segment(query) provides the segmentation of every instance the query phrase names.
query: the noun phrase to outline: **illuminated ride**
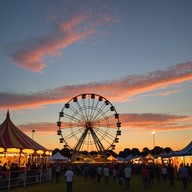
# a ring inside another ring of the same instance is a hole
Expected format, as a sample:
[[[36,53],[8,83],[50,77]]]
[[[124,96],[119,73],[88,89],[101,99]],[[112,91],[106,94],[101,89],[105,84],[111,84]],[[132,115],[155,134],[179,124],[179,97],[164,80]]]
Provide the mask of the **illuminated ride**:
[[[73,155],[72,161],[75,161],[75,159],[81,152],[85,151],[89,153],[94,151],[103,156],[107,150],[115,150],[115,144],[119,142],[119,137],[121,134],[121,129],[120,131],[121,124],[119,120],[119,115],[114,107],[110,101],[103,97],[99,95],[91,93],[85,93],[76,96],[71,99],[67,102],[59,113],[59,119],[57,123],[58,128],[57,133],[60,137],[60,143],[64,143],[64,148],[68,148],[72,151]]]

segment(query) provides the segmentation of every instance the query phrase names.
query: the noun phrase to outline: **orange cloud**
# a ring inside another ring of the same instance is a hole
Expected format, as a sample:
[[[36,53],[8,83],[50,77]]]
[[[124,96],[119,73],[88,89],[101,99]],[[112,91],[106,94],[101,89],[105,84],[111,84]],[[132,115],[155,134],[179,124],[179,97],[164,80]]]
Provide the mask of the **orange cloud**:
[[[135,129],[145,131],[159,131],[176,130],[191,129],[192,123],[191,124],[192,117],[188,116],[181,116],[173,115],[161,114],[146,113],[142,114],[121,114],[121,122],[124,129]]]
[[[31,123],[18,125],[17,127],[23,131],[24,132],[32,132],[30,131],[34,130],[38,132],[55,132],[56,134],[56,122],[55,124],[53,123],[49,123],[46,122],[42,123]]]
[[[129,113],[131,114],[120,114],[120,119],[122,127],[121,126],[122,133],[126,130],[135,130],[150,131],[150,132],[155,130],[156,132],[160,131],[177,130],[191,129],[192,125],[192,117],[188,116],[179,116],[175,115],[159,114],[149,113],[137,114],[133,114]],[[32,130],[36,130],[38,132],[44,132],[48,133],[48,132],[52,133],[57,131],[57,127],[56,123],[49,123],[43,122],[45,123],[32,123],[17,125],[19,129],[20,129],[24,132],[28,133]],[[66,124],[62,126],[66,127],[70,127],[70,126]]]
[[[171,87],[171,85],[175,86],[175,84],[181,83],[192,80],[192,62],[187,63],[179,64],[167,70],[156,71],[143,75],[133,75],[125,77],[119,80],[108,81],[95,83],[90,83],[82,85],[66,86],[61,87],[36,93],[26,94],[0,92],[0,102],[1,108],[8,109],[15,109],[33,107],[37,108],[42,106],[47,105],[66,102],[76,95],[88,92],[92,92],[104,96],[112,102],[120,102],[127,101],[131,99],[135,96],[141,94],[151,91],[161,89],[167,86]]]

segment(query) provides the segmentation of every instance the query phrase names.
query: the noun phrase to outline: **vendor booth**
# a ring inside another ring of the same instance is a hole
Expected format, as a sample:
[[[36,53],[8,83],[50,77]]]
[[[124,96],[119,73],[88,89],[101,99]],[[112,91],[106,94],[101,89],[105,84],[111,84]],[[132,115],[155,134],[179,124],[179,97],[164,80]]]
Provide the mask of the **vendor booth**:
[[[189,166],[192,162],[192,140],[188,145],[181,150],[176,152],[172,155],[173,163],[175,166],[179,167],[181,163],[185,164],[185,165],[189,164]]]

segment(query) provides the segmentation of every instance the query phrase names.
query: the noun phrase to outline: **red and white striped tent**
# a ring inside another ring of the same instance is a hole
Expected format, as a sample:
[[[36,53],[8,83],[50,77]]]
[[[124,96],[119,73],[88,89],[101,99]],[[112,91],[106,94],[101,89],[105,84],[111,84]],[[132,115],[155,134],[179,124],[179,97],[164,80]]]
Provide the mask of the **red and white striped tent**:
[[[3,154],[5,157],[8,154],[17,154],[23,155],[30,154],[37,154],[41,155],[44,154],[48,155],[49,151],[47,149],[36,142],[24,133],[18,128],[17,128],[11,120],[10,117],[9,111],[7,111],[6,119],[4,121],[0,126],[0,154]]]

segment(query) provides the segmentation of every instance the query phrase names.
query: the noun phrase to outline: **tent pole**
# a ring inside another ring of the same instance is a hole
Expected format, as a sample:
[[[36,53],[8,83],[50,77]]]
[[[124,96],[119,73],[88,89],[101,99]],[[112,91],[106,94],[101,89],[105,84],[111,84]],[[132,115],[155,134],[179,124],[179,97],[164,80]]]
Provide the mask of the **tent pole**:
[[[21,150],[19,153],[19,162],[18,163],[20,168],[21,156]]]

